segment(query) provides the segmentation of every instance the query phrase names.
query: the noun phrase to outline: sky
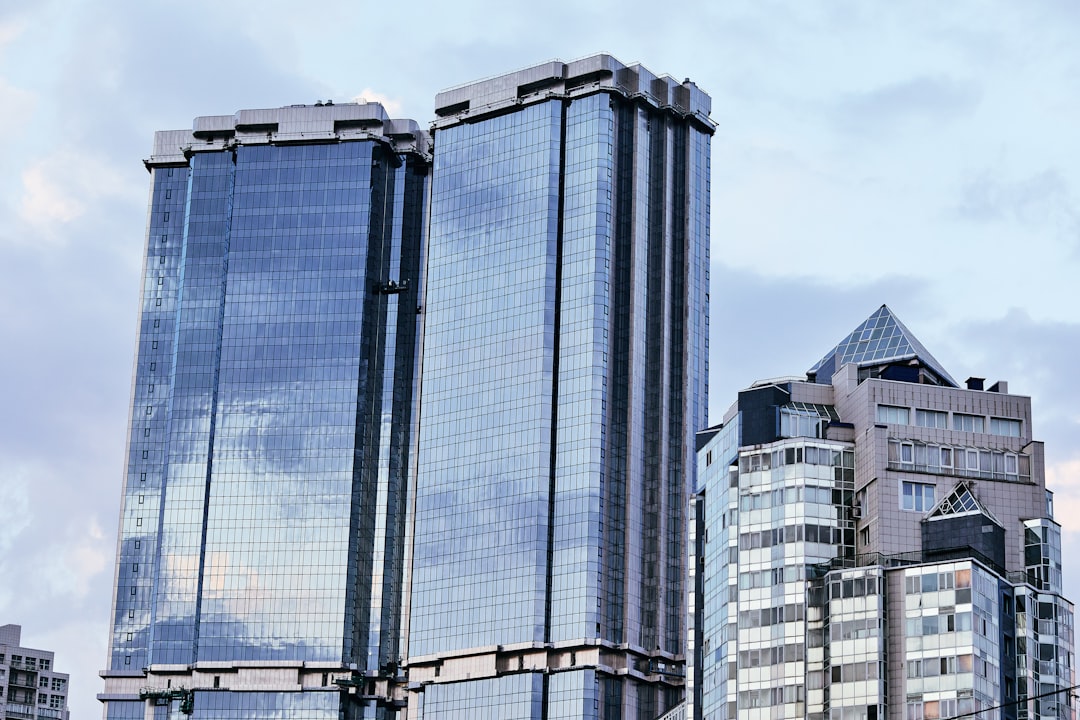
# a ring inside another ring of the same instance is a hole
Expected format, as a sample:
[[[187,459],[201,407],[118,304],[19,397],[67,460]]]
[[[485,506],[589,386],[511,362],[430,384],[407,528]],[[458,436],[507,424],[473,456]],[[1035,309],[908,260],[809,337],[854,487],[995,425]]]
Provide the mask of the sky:
[[[710,419],[716,423],[739,389],[760,378],[803,373],[876,308],[885,302],[954,376],[1007,380],[1012,393],[1032,396],[1036,438],[1046,441],[1047,477],[1064,531],[1066,595],[1080,598],[1080,470],[1080,392],[1074,378],[1080,335],[1080,2],[775,0],[651,3],[630,0],[413,2],[400,6],[369,2],[259,3],[133,0],[4,0],[0,5],[0,623],[22,624],[24,644],[56,651],[56,669],[70,672],[73,718],[100,718],[98,670],[104,668],[149,181],[141,161],[149,155],[155,130],[190,128],[193,117],[331,99],[383,101],[392,115],[430,122],[438,90],[556,58],[569,60],[602,51],[697,84],[711,94],[717,130],[712,145]]]

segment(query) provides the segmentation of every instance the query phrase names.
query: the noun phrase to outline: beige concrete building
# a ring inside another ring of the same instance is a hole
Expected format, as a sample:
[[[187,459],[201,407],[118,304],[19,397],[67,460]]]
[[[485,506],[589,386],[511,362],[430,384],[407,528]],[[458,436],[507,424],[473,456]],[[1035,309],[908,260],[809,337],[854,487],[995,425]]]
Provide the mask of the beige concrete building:
[[[53,652],[21,646],[21,626],[13,624],[0,626],[0,720],[68,720],[69,715],[67,699],[69,674],[55,672]]]
[[[931,720],[968,716],[996,720],[1076,717],[1066,690],[1073,686],[1073,605],[1062,596],[1060,526],[1054,521],[1052,495],[1045,487],[1043,445],[1033,437],[1030,398],[1009,394],[1005,381],[988,385],[978,377],[958,384],[885,305],[881,307],[803,376],[765,380],[740,393],[721,424],[700,434],[694,529],[687,716],[709,720],[808,718],[812,720]]]

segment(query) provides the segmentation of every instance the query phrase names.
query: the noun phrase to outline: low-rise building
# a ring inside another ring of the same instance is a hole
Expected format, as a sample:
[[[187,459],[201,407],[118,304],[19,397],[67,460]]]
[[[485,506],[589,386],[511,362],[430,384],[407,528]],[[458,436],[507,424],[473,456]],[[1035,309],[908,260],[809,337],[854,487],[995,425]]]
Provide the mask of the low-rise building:
[[[55,672],[53,652],[21,646],[21,625],[10,624],[0,626],[0,720],[68,720],[69,716],[67,697],[68,693],[69,674]]]

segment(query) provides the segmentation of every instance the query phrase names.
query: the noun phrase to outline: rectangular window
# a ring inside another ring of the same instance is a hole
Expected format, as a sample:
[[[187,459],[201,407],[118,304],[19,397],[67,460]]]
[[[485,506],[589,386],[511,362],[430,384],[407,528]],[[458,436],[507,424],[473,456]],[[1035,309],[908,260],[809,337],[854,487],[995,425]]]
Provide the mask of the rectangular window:
[[[953,429],[968,432],[973,432],[982,433],[985,431],[984,426],[984,418],[980,416],[957,413],[953,413]]]
[[[1021,420],[1000,418],[990,417],[990,434],[1012,437],[1021,437]]]
[[[780,412],[780,434],[784,437],[806,437],[819,438],[823,437],[823,419],[819,416],[784,408]]]
[[[916,409],[916,426],[943,429],[947,429],[947,413],[943,412],[928,410]]]
[[[908,408],[888,405],[878,405],[877,410],[877,422],[889,424],[906,425],[910,424],[910,412]]]
[[[902,481],[901,505],[902,509],[911,511],[922,512],[928,512],[934,505],[935,486],[931,484],[918,483]]]
[[[951,468],[953,465],[953,452],[952,448],[942,447],[940,450],[940,465],[944,468]]]

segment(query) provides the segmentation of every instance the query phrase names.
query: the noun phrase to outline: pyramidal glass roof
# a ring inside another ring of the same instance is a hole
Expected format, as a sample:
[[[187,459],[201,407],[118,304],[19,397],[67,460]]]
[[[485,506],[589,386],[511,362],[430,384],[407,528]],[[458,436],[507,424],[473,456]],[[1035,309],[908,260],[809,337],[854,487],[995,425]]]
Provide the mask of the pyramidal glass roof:
[[[932,370],[947,383],[954,387],[958,387],[956,382],[920,342],[892,312],[884,303],[880,308],[868,318],[809,370],[808,374],[817,375],[824,367],[830,376],[821,379],[827,383],[834,372],[845,364],[854,363],[859,366],[878,365],[917,358],[925,366]]]
[[[993,514],[978,501],[968,483],[961,481],[953,489],[928,515],[927,519],[933,519],[954,516],[981,513],[999,525],[1002,525]]]

